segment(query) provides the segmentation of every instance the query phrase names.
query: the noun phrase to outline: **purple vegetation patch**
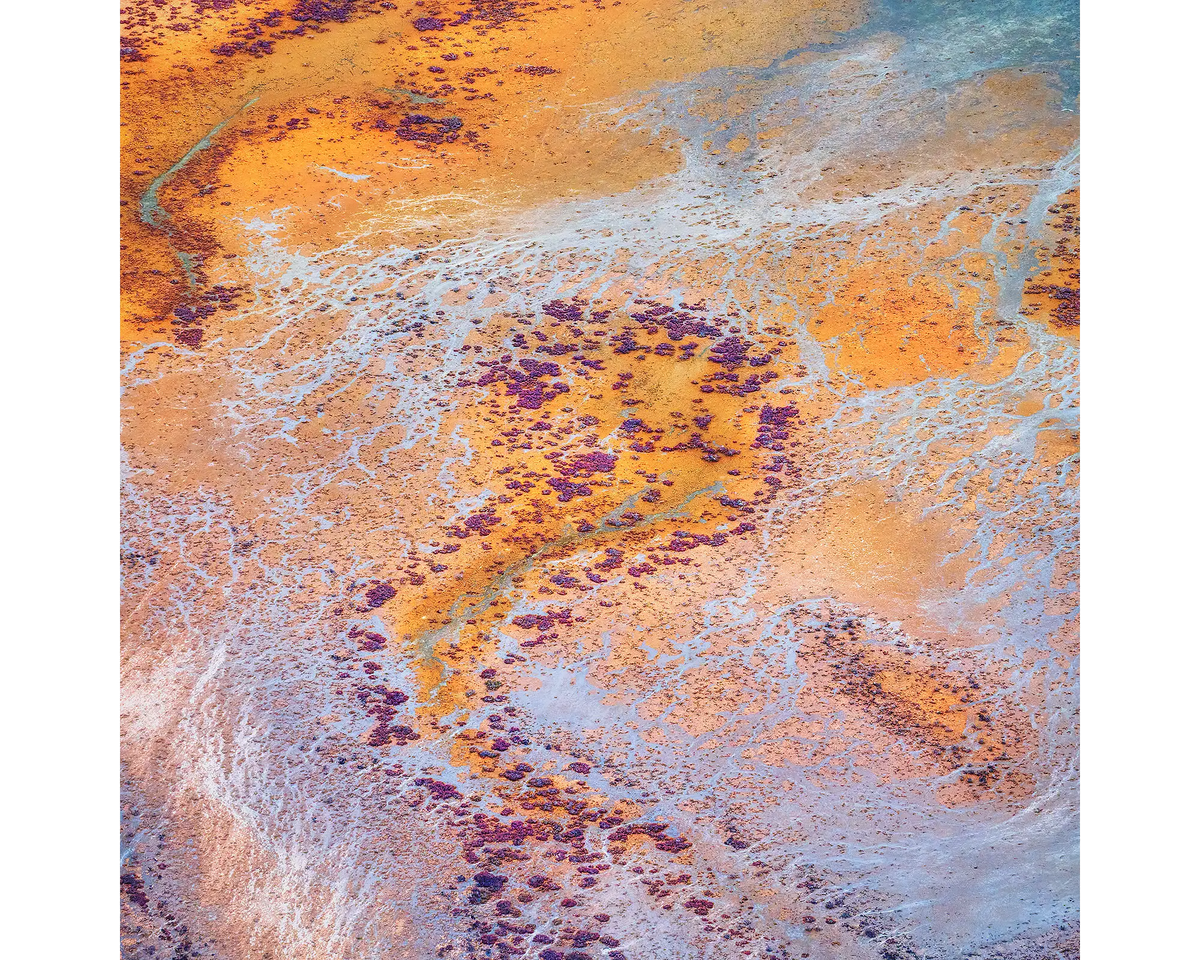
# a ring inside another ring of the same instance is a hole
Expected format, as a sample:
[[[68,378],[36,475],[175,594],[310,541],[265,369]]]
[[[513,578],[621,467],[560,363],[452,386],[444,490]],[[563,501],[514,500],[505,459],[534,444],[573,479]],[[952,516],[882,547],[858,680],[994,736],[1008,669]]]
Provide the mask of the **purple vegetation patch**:
[[[396,589],[389,583],[383,582],[374,585],[368,589],[365,595],[366,604],[369,609],[378,608],[392,599],[396,596]]]

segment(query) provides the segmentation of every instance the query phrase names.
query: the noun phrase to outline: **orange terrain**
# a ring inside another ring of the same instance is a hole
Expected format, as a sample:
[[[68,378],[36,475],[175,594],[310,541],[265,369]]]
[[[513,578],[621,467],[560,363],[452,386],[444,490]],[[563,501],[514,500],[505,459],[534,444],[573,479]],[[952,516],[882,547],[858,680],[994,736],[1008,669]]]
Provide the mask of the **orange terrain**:
[[[122,716],[122,955],[130,957],[535,959],[1061,957],[1078,954],[1079,182],[1076,10],[1032,0],[948,18],[941,2],[662,0],[383,2],[376,0],[136,0],[121,8]]]

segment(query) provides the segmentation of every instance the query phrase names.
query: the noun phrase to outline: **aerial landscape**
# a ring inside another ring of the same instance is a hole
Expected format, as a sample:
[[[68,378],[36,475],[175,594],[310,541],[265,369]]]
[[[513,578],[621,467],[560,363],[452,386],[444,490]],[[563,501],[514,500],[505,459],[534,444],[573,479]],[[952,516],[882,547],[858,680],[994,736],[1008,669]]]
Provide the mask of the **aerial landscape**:
[[[126,0],[121,9],[121,797],[120,932],[122,957],[310,960],[411,958],[567,960],[1077,958],[1079,954],[1079,521],[1080,199],[1078,6],[1056,0],[283,0]]]

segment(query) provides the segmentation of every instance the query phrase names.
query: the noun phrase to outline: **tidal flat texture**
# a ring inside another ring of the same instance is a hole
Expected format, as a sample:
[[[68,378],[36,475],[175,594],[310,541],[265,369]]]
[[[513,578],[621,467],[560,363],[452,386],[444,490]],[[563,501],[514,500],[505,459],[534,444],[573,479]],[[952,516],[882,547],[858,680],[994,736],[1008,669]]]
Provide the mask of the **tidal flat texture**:
[[[127,0],[121,11],[122,771],[121,949],[123,957],[238,960],[631,960],[1067,958],[1078,957],[1079,675],[1079,118],[1077,6],[1055,0],[424,0]]]

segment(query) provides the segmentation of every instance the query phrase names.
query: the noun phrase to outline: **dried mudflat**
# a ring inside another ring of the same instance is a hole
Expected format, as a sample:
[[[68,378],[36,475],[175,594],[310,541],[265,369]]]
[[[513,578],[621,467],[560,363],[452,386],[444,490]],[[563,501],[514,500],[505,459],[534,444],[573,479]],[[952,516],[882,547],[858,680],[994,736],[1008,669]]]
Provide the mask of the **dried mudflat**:
[[[684,2],[399,4],[343,2],[126,5],[122,39],[123,739],[122,945],[125,955],[303,958],[1055,957],[1077,953],[1078,707],[1078,122],[1071,80],[1073,11],[1017,2],[972,16],[847,3]]]

